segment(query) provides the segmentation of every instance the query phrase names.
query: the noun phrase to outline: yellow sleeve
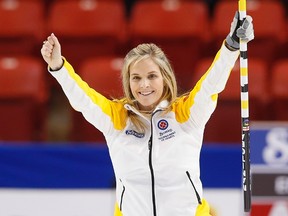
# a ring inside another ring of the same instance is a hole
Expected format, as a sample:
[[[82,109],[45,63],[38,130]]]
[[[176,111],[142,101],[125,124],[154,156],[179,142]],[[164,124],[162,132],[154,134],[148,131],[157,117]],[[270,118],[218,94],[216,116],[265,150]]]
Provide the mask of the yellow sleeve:
[[[196,216],[213,216],[210,213],[210,207],[208,203],[205,199],[202,199],[202,204],[199,204],[196,211]]]
[[[117,203],[115,205],[114,216],[122,216],[122,214],[119,207]]]

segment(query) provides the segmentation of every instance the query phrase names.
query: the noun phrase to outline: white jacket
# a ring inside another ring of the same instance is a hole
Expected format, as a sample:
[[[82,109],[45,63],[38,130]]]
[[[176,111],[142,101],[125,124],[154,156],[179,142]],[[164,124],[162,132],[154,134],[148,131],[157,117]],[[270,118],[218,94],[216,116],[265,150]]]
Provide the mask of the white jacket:
[[[85,118],[105,135],[116,178],[116,198],[118,206],[124,216],[182,216],[195,215],[196,209],[202,199],[202,187],[200,176],[199,159],[205,125],[216,106],[217,96],[224,88],[232,68],[240,52],[231,52],[223,45],[217,54],[211,67],[196,85],[189,95],[181,97],[172,105],[172,111],[164,115],[162,110],[168,105],[168,101],[162,101],[155,110],[151,120],[143,116],[132,107],[124,103],[109,100],[89,87],[74,71],[70,64],[66,60],[61,70],[51,73],[60,84],[74,109],[83,113]],[[128,110],[136,113],[141,116],[149,129],[144,133],[138,133],[127,116]]]

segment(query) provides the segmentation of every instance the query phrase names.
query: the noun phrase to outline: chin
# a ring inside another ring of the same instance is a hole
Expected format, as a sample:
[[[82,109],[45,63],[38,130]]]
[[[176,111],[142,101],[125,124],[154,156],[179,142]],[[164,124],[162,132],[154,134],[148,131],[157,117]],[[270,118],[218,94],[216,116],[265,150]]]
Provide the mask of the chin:
[[[140,103],[143,110],[150,110],[154,108],[155,107],[154,104],[148,103],[150,104],[138,102]]]

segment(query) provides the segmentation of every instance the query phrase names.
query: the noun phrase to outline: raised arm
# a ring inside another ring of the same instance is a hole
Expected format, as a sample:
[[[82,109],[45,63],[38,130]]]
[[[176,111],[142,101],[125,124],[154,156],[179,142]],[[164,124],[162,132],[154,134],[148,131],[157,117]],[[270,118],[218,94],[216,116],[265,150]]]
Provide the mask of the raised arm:
[[[187,98],[184,100],[187,106],[185,106],[189,114],[186,116],[190,116],[191,121],[195,127],[204,126],[210,117],[216,107],[217,102],[218,94],[224,90],[226,84],[230,74],[230,72],[234,65],[239,55],[239,38],[248,42],[254,39],[254,31],[251,17],[247,16],[244,22],[240,26],[239,16],[237,11],[231,24],[230,32],[227,36],[221,48],[217,54],[209,69],[207,71],[198,82],[194,88],[191,92],[187,101]]]
[[[87,121],[89,122],[106,135],[112,129],[110,128],[121,129],[126,123],[126,114],[122,104],[114,102],[108,99],[93,89],[84,81],[81,78],[78,74],[76,74],[72,66],[62,57],[61,52],[61,47],[59,42],[56,36],[52,33],[43,43],[41,51],[43,58],[49,67],[49,71],[51,74],[58,82],[61,86],[71,105],[75,110],[81,112]]]

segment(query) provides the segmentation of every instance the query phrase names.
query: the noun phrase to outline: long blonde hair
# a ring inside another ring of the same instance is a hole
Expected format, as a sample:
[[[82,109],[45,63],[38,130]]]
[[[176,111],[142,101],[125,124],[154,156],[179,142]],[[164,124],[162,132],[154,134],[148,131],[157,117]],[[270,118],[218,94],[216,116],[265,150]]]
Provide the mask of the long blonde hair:
[[[150,58],[155,64],[159,66],[161,74],[162,74],[164,82],[164,86],[162,98],[161,97],[160,101],[167,100],[169,103],[167,111],[171,110],[171,103],[176,100],[177,96],[177,87],[176,78],[173,70],[169,61],[164,53],[161,48],[152,43],[145,43],[139,45],[131,50],[124,59],[124,63],[122,69],[122,82],[123,90],[125,98],[125,103],[134,106],[137,110],[137,103],[131,91],[130,86],[130,70],[131,66],[136,64],[144,59]],[[129,111],[129,116],[137,129],[142,131],[146,129],[143,124],[139,118],[133,113]]]

